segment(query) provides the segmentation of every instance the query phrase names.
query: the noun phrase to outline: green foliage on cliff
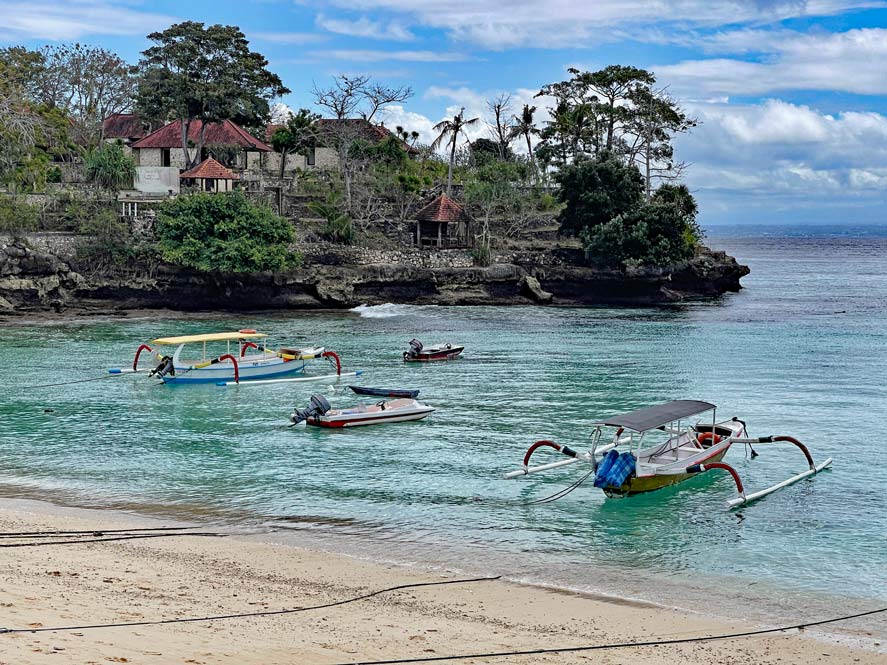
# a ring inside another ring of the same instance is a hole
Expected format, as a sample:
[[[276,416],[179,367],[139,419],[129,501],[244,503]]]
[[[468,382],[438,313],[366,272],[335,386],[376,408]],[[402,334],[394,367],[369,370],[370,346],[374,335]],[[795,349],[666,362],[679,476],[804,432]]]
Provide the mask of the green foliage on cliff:
[[[663,185],[648,202],[644,202],[618,215],[604,223],[585,227],[580,234],[588,259],[591,263],[604,267],[619,267],[625,265],[665,266],[686,261],[692,257],[703,234],[695,220],[696,204],[685,186]]]
[[[641,202],[643,195],[643,181],[640,173],[636,167],[625,165],[623,161],[608,152],[596,158],[581,160],[575,164],[563,167],[554,177],[560,186],[559,200],[566,205],[559,217],[562,232],[578,236],[584,229],[598,226],[637,207]]]
[[[117,141],[113,143],[105,143],[87,152],[84,158],[84,165],[87,180],[98,187],[112,193],[131,186],[136,172],[133,158],[126,153],[121,142]]]
[[[163,204],[158,211],[155,231],[161,256],[167,262],[205,272],[235,273],[285,270],[298,264],[301,256],[289,251],[288,246],[294,239],[294,232],[288,221],[278,216],[267,206],[251,202],[243,193],[237,191],[219,194],[201,193],[180,196]]]
[[[39,212],[37,207],[28,204],[20,198],[15,196],[0,195],[0,233],[15,236],[35,230],[38,225]]]

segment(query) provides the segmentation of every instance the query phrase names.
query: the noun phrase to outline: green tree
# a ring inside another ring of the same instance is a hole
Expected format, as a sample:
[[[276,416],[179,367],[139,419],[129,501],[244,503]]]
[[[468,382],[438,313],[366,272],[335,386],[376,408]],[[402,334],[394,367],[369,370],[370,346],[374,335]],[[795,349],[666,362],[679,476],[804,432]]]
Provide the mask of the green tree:
[[[586,227],[581,235],[587,258],[591,263],[605,267],[615,268],[627,265],[666,266],[684,262],[692,257],[701,238],[695,219],[686,214],[688,208],[696,209],[691,197],[687,201],[682,194],[676,198],[669,193],[660,198],[655,197],[649,202],[644,202],[604,223],[593,227]]]
[[[562,232],[578,236],[586,229],[593,228],[629,211],[638,206],[643,197],[643,179],[635,165],[627,166],[619,159],[609,153],[603,153],[594,159],[586,159],[560,169],[554,178],[560,186],[559,199],[564,205],[559,217]]]
[[[479,122],[479,118],[474,118],[466,120],[464,117],[464,107],[451,119],[442,121],[434,126],[433,129],[438,135],[431,145],[432,150],[438,150],[441,146],[446,145],[450,148],[448,176],[447,181],[447,193],[449,196],[452,192],[452,177],[456,154],[457,142],[460,134],[464,135],[467,141],[467,134],[465,134],[465,128],[473,126]]]
[[[271,145],[280,155],[280,179],[283,180],[287,155],[296,153],[316,147],[317,141],[317,132],[316,123],[320,116],[302,107],[297,114],[289,114],[284,125],[275,130],[271,138]]]
[[[251,202],[241,191],[214,194],[204,192],[179,196],[162,204],[158,210],[155,228],[160,253],[165,261],[205,272],[235,273],[284,270],[297,264],[299,256],[289,251],[288,245],[295,239],[293,229],[289,222],[275,214],[268,206]]]
[[[122,144],[118,141],[113,143],[105,143],[89,151],[84,158],[84,164],[87,181],[106,191],[112,195],[127,186],[131,186],[136,172],[133,158],[124,149]]]
[[[229,119],[248,125],[267,120],[270,114],[269,99],[289,92],[278,76],[267,69],[268,61],[260,54],[250,50],[249,43],[240,29],[235,26],[213,25],[205,28],[203,23],[187,21],[147,35],[156,44],[144,51],[140,66],[137,106],[144,117],[164,120],[175,119],[181,121],[182,147],[187,166],[192,167],[202,154],[207,124]],[[202,121],[193,154],[189,149],[189,132],[193,121]]]
[[[539,131],[534,122],[534,115],[536,111],[536,107],[525,104],[522,109],[520,115],[515,115],[513,119],[513,124],[511,128],[511,134],[512,138],[523,137],[526,142],[529,162],[534,174],[538,181],[538,170],[536,164],[532,143],[532,136],[538,135]]]

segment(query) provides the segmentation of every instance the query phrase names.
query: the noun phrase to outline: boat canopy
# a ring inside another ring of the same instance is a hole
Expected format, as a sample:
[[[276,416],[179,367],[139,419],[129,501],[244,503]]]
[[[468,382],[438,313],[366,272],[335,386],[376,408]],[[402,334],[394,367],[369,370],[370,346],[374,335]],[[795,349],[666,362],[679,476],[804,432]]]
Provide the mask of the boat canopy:
[[[702,401],[692,400],[677,400],[668,403],[640,409],[624,414],[610,417],[601,422],[606,426],[622,427],[639,432],[645,432],[675,421],[714,409],[716,405]]]
[[[177,345],[189,343],[211,342],[218,341],[227,341],[264,338],[269,336],[264,333],[248,332],[222,332],[216,333],[180,336],[174,337],[158,338],[150,341],[151,344],[164,345]]]

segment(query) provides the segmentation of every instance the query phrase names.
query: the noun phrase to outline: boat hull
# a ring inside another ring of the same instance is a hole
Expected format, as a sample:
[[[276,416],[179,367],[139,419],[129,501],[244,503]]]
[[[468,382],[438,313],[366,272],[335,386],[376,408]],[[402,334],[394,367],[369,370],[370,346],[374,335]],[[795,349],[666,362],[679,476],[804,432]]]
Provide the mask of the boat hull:
[[[355,386],[348,386],[352,391],[357,394],[383,397],[400,398],[413,398],[417,397],[420,391],[418,389],[412,390],[391,389],[375,388]]]
[[[281,378],[302,372],[305,368],[305,363],[296,361],[285,361],[278,358],[271,361],[260,360],[251,362],[238,363],[238,377],[241,382],[266,379]],[[189,370],[189,366],[176,367],[176,376],[166,375],[161,379],[165,384],[188,384],[213,383],[235,381],[235,376],[233,364],[229,362],[223,362],[203,368]]]
[[[431,414],[435,408],[411,400],[398,400],[369,407],[360,407],[352,409],[336,409],[319,416],[312,416],[306,419],[307,425],[329,428],[341,428],[420,420]]]
[[[459,346],[455,346],[448,348],[437,348],[425,349],[421,352],[415,355],[404,354],[404,362],[428,362],[452,360],[458,357],[463,351],[465,347]]]
[[[602,488],[607,497],[623,497],[657,490],[686,481],[699,474],[681,473],[679,474],[668,474],[646,475],[633,477],[624,482],[619,488],[609,487]],[[706,459],[705,463],[711,463],[720,462],[726,454],[727,448]]]

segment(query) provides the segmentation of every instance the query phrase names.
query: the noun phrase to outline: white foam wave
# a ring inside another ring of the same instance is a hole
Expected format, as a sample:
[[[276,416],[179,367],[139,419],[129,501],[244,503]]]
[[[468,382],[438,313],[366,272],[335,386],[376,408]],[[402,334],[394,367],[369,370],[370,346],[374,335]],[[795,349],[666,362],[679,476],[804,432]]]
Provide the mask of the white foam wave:
[[[410,306],[401,304],[387,303],[379,305],[361,305],[349,310],[365,318],[388,318],[405,315],[408,313]]]

